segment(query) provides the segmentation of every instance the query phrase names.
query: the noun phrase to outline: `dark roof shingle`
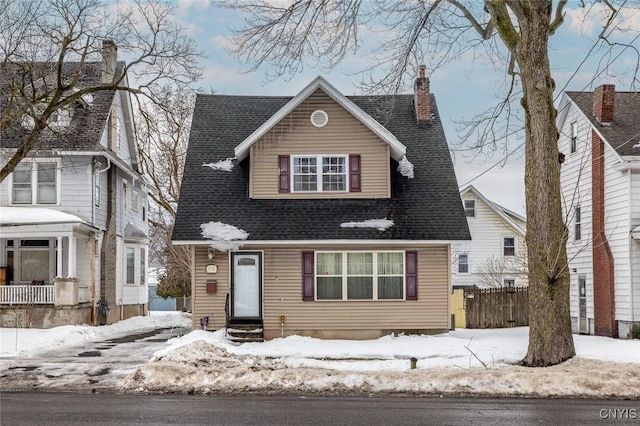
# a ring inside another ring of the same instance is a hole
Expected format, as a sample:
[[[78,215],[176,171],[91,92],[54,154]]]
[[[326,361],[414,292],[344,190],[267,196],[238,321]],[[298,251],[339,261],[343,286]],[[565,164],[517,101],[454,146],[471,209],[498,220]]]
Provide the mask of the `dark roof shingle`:
[[[49,150],[82,151],[102,149],[100,142],[115,95],[115,90],[102,90],[91,93],[92,100],[86,105],[77,104],[70,125],[58,128],[45,129],[41,135],[35,149]],[[2,148],[19,148],[30,130],[21,125],[21,119],[1,128],[0,143]],[[76,88],[80,89],[100,84],[101,74],[101,62],[88,62],[83,64],[80,70],[81,76]],[[12,85],[12,75],[8,68],[3,68],[0,77],[4,95],[0,96],[0,109],[5,108],[8,101],[7,97],[8,87]],[[63,75],[72,75],[78,72],[79,63],[69,62],[64,64]],[[124,68],[124,62],[118,62],[116,74],[121,75]],[[42,66],[52,66],[48,62]]]
[[[565,92],[569,96],[592,123],[605,138],[608,143],[614,148],[619,155],[626,156],[635,156],[640,155],[640,148],[635,147],[640,141],[640,92],[615,92],[614,109],[614,120],[612,126],[601,126],[593,116],[593,102],[594,92]]]
[[[386,127],[407,149],[406,156],[414,166],[414,179],[408,179],[397,171],[398,162],[390,158],[391,182],[391,199],[249,199],[248,192],[250,158],[246,159],[229,171],[214,170],[202,164],[234,157],[234,148],[289,101],[292,97],[198,95],[192,122],[189,144],[173,236],[173,241],[203,241],[200,225],[213,220],[235,226],[249,233],[248,241],[275,240],[469,240],[470,236],[459,195],[457,182],[444,133],[433,96],[431,100],[434,119],[430,126],[419,127],[415,119],[412,94],[394,96],[394,106],[390,114],[381,112],[388,97],[348,97],[351,101]],[[369,228],[341,228],[340,223],[384,218],[394,220],[394,225],[385,231]]]

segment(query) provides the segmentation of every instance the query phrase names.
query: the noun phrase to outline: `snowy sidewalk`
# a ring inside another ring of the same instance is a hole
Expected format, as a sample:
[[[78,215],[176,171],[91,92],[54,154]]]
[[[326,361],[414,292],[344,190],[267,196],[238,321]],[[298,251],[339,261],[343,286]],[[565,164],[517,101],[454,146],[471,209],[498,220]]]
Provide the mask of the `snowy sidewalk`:
[[[153,392],[238,393],[247,391],[262,392],[309,392],[471,394],[520,396],[574,396],[640,398],[640,340],[621,340],[590,336],[574,335],[577,357],[558,366],[535,369],[515,366],[526,354],[529,329],[522,327],[510,329],[480,330],[462,329],[435,336],[388,336],[368,341],[324,340],[295,336],[258,343],[235,344],[225,339],[223,330],[215,332],[194,331],[184,336],[172,339],[143,366],[118,383],[117,388],[124,391]],[[138,317],[105,327],[71,326],[45,330],[23,329],[0,329],[1,356],[29,357],[42,351],[81,341],[130,332],[139,332],[146,327],[188,326],[191,318],[181,313],[157,315]],[[416,369],[410,369],[412,356],[417,359]]]

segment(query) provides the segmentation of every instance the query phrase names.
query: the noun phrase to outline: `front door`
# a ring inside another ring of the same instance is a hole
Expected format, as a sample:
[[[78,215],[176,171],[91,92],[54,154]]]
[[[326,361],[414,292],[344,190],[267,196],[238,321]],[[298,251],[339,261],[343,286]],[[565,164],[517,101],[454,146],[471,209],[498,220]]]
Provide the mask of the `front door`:
[[[587,318],[586,307],[586,277],[582,276],[578,276],[579,298],[578,297],[579,304],[579,332],[582,333],[588,334]]]
[[[261,280],[262,274],[262,254],[259,252],[236,252],[232,254],[232,265],[231,306],[231,316],[235,319],[255,319],[260,320],[262,317],[262,284]]]

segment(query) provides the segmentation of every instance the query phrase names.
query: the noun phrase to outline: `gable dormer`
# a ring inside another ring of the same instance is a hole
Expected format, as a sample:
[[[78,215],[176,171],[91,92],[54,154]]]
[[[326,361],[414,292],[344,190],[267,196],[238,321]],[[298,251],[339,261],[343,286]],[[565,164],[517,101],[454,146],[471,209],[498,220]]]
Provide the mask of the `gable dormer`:
[[[391,194],[390,188],[391,158],[400,161],[406,152],[404,145],[388,130],[322,78],[320,76],[273,115],[235,149],[238,162],[250,156],[250,183],[249,194],[251,198],[389,198]]]

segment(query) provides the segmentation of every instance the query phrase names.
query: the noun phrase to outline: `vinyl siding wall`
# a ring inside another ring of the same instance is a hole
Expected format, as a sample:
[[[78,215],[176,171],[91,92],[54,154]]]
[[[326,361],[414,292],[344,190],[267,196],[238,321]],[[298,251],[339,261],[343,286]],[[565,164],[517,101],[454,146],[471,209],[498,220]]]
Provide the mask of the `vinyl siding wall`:
[[[394,331],[419,332],[440,332],[448,330],[450,325],[449,304],[449,263],[450,251],[447,244],[409,248],[418,250],[418,301],[302,301],[302,248],[267,248],[263,250],[263,313],[265,337],[269,339],[281,336],[280,316],[285,315],[284,335],[296,334],[327,338],[339,338],[362,339],[378,337]],[[216,252],[213,262],[207,259],[207,247],[197,247],[195,259],[193,322],[194,328],[200,328],[200,317],[209,316],[209,330],[223,328],[225,319],[224,308],[226,295],[229,287],[229,260],[227,254]],[[206,280],[217,279],[217,294],[206,294]],[[362,247],[324,247],[320,250],[363,250]],[[216,264],[219,271],[215,274],[206,274],[205,266],[210,263]],[[382,246],[375,250],[385,250]]]
[[[250,198],[390,198],[389,146],[321,90],[320,88],[251,147]],[[278,181],[278,155],[303,155],[305,154],[361,154],[361,192],[303,193],[279,193]],[[310,121],[310,114],[319,108],[328,113],[328,124],[321,128],[314,127]]]

